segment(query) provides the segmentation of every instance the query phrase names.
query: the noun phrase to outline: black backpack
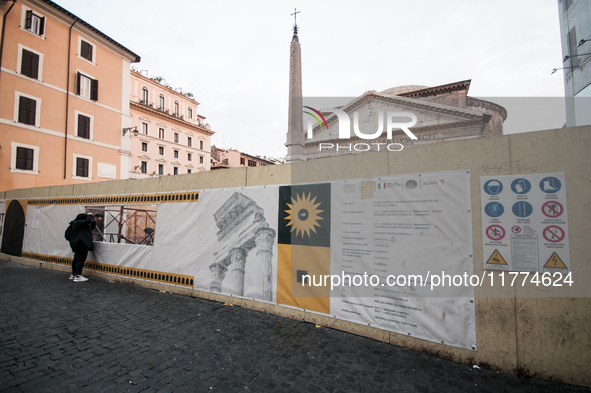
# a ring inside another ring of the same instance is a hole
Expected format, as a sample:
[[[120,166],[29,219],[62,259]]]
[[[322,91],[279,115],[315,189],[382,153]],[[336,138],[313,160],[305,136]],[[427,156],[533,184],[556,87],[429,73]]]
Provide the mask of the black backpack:
[[[65,239],[69,241],[71,239],[72,235],[72,223],[70,223],[66,230],[64,235]]]

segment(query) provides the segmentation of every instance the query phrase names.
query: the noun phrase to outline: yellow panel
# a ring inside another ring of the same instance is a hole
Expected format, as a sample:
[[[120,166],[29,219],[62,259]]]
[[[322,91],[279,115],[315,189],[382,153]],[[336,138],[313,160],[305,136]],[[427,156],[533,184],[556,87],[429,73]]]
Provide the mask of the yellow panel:
[[[315,286],[306,284],[305,286],[297,282],[298,277],[297,270],[306,271],[308,275],[324,276],[330,274],[330,248],[279,244],[278,249],[277,286],[277,302],[286,305],[305,309],[323,313],[330,314],[330,284],[327,286]]]

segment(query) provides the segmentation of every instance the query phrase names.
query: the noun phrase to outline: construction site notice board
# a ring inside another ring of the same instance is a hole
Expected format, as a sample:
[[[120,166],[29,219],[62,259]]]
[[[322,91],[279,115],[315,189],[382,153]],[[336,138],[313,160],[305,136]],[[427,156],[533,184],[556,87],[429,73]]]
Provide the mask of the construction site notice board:
[[[484,269],[567,274],[570,270],[568,223],[565,174],[561,173],[481,177],[481,202]]]

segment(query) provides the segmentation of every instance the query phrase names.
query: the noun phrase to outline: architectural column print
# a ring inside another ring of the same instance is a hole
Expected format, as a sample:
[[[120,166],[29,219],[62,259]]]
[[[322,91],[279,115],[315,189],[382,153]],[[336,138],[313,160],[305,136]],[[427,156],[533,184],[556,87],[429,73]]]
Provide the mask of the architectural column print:
[[[218,247],[214,254],[215,261],[210,267],[213,278],[210,287],[213,292],[227,292],[235,296],[247,296],[254,299],[272,302],[274,298],[273,263],[273,246],[276,233],[265,220],[264,210],[255,201],[241,193],[235,191],[213,215],[218,229],[217,235]],[[231,281],[230,286],[222,287],[222,281],[227,270],[231,270]]]
[[[210,271],[212,272],[213,278],[212,282],[210,284],[210,291],[221,293],[222,282],[225,277],[225,273],[228,269],[220,263],[214,263],[209,266]]]
[[[257,250],[256,254],[259,261],[258,286],[257,291],[261,296],[261,300],[272,302],[273,300],[273,277],[272,260],[273,254],[272,249],[276,232],[273,228],[260,228],[255,235],[255,241]]]
[[[233,248],[229,253],[230,263],[232,274],[232,294],[239,296],[244,296],[244,281],[245,267],[247,251],[242,248]]]

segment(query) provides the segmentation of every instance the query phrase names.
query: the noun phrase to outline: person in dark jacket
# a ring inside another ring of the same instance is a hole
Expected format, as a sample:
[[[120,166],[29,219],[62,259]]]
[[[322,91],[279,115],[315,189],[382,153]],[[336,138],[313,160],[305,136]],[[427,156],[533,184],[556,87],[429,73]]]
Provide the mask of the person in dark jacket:
[[[97,226],[94,215],[81,213],[77,215],[76,219],[70,222],[72,226],[72,234],[69,241],[70,242],[70,246],[74,254],[72,265],[72,274],[69,278],[75,282],[81,282],[88,281],[88,278],[83,277],[81,274],[89,251],[92,248],[93,240],[92,230]]]

